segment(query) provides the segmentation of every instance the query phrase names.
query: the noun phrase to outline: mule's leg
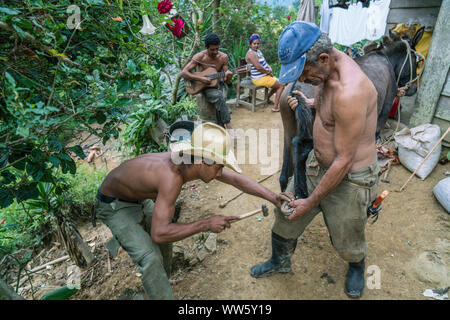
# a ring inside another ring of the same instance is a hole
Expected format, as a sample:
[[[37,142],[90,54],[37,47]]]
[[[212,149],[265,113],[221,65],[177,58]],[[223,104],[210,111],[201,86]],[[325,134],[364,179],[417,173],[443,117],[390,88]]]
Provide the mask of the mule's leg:
[[[301,148],[300,153],[298,157],[299,158],[298,163],[298,194],[296,194],[297,199],[298,198],[307,198],[309,194],[308,194],[306,178],[306,161],[311,150],[312,150],[313,146],[312,141],[308,141],[308,139],[303,139],[301,142]]]
[[[390,100],[385,100],[385,102],[379,115],[377,121],[376,135],[376,139],[378,139],[380,133],[384,128],[387,120],[389,116],[390,111],[392,107],[392,101]],[[400,104],[398,110],[397,112],[399,113],[400,111]]]
[[[302,145],[301,144],[302,140],[300,136],[295,136],[292,141],[293,150],[294,166],[294,194],[295,198],[297,198],[301,197],[302,192],[301,191],[301,181],[302,177],[301,172],[302,167],[301,164],[301,155],[303,151],[302,149]],[[304,167],[303,165],[303,169],[304,171]]]
[[[281,191],[284,192],[286,189],[288,182],[288,180],[291,175],[293,170],[292,165],[292,148],[291,143],[290,143],[286,141],[290,141],[285,137],[284,142],[283,161],[282,168],[279,180],[280,186]]]

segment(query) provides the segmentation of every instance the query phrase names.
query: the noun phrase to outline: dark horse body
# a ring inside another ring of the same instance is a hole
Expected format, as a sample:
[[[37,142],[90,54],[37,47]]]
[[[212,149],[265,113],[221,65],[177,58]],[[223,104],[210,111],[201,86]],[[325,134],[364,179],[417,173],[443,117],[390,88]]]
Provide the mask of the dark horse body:
[[[377,137],[386,123],[391,108],[399,87],[405,86],[412,79],[416,78],[416,60],[414,55],[408,47],[414,48],[421,36],[415,35],[413,40],[403,40],[391,33],[389,37],[383,37],[383,44],[355,60],[362,70],[374,84],[378,94],[377,101],[378,116],[376,133]],[[284,129],[284,146],[282,172],[279,179],[281,190],[285,191],[290,176],[294,173],[294,194],[296,198],[306,198],[308,194],[306,185],[305,166],[306,159],[309,153],[313,149],[312,136],[312,128],[314,120],[314,112],[307,107],[302,97],[295,95],[299,103],[294,113],[287,103],[287,98],[293,90],[299,90],[308,98],[314,98],[314,87],[309,84],[296,82],[288,85],[281,96],[280,110]],[[417,90],[416,86],[412,85],[406,90],[406,95],[413,95]],[[413,55],[410,60],[408,56],[408,52]],[[409,46],[404,42],[409,41]]]

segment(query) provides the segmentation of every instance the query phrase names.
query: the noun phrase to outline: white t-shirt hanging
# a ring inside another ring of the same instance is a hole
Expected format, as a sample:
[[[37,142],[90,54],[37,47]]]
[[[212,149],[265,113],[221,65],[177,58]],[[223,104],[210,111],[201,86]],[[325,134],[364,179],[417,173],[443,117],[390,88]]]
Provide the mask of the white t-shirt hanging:
[[[329,36],[332,42],[348,46],[365,39],[370,40],[374,40],[378,39],[383,35],[385,30],[387,17],[389,10],[390,0],[371,0],[369,8],[364,8],[361,2],[349,5],[348,9],[345,9],[337,7],[333,8],[330,24]]]

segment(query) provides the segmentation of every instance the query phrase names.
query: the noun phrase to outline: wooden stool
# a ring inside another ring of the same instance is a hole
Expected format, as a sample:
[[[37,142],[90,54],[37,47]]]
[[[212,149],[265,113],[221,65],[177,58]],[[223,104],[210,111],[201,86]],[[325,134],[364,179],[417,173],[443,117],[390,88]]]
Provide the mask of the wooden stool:
[[[267,106],[268,102],[268,88],[261,86],[255,86],[252,82],[250,78],[250,68],[249,64],[246,73],[237,73],[236,98],[236,108],[241,104],[245,106],[250,107],[252,112],[255,112],[255,107],[261,105]],[[257,94],[259,89],[264,89],[264,99],[257,98]],[[241,88],[248,89],[249,91],[249,95],[241,95]],[[243,62],[245,66],[245,60],[240,57],[240,67]]]

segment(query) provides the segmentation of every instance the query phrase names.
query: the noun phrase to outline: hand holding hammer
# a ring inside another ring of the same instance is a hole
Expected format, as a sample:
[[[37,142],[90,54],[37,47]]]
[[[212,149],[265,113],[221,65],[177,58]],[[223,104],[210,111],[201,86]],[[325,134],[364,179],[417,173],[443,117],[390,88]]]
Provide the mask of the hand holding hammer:
[[[267,206],[264,204],[261,205],[263,206],[259,209],[254,210],[243,214],[239,216],[238,215],[239,219],[231,221],[232,223],[238,221],[243,220],[241,219],[247,218],[256,214],[260,212],[263,212],[263,216],[266,217],[270,214],[269,213]]]

